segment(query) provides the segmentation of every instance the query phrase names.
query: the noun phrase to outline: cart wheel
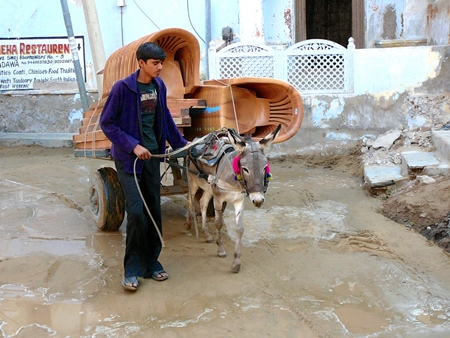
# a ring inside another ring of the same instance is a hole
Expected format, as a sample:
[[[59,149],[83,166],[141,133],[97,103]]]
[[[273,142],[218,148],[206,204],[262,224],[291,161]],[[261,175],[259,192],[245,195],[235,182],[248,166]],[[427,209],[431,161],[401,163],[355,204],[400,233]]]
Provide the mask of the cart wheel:
[[[123,221],[125,212],[125,197],[116,172],[112,167],[99,168],[91,180],[90,189],[90,203],[95,222],[100,230],[105,231],[115,231],[119,229]]]

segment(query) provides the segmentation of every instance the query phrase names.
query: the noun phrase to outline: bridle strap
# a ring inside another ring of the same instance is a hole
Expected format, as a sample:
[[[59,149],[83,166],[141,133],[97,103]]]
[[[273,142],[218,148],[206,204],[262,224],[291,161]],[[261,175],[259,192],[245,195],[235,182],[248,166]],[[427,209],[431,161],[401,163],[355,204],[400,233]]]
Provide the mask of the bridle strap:
[[[252,156],[253,165],[254,165],[252,172],[254,176],[252,180],[252,184],[250,187],[248,182],[244,179],[244,174],[242,177],[241,183],[243,186],[247,195],[252,192],[261,191],[261,182],[263,182],[261,177],[262,171],[261,171],[259,158],[261,151],[254,142],[251,142],[251,150],[247,150],[240,154],[239,157],[240,158],[239,163],[240,170],[242,173],[241,167],[241,163],[242,159],[248,156]],[[264,183],[264,188],[266,191],[266,186]]]
[[[255,166],[254,171],[254,175],[257,175],[253,181],[256,182],[255,187],[254,186],[255,191],[259,191],[261,190],[261,186],[260,181],[261,183],[261,178],[260,176],[261,174],[259,156],[260,151],[257,146],[255,142],[251,142],[252,151],[251,149],[251,151],[253,155],[253,162]]]

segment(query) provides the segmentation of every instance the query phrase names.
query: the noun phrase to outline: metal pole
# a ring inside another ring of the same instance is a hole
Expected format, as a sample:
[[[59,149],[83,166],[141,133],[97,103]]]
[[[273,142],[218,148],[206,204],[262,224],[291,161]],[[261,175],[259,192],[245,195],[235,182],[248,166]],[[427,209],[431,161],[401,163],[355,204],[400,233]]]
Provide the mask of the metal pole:
[[[205,0],[205,33],[206,47],[205,45],[206,54],[205,52],[206,58],[206,79],[209,79],[209,58],[208,54],[209,48],[209,44],[211,40],[211,0]]]
[[[89,107],[85,86],[84,80],[81,69],[78,53],[76,41],[73,32],[71,21],[70,14],[67,4],[67,0],[61,0],[61,5],[65,22],[68,38],[71,50],[72,57],[75,70],[78,87],[81,100],[84,111],[88,111]]]

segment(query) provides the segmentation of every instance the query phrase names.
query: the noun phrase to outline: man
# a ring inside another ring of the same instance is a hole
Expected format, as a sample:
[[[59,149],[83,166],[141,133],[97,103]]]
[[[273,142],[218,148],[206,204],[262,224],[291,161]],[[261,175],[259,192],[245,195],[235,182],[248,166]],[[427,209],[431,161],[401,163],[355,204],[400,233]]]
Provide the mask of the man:
[[[160,199],[160,159],[151,156],[154,154],[165,154],[166,139],[173,149],[184,147],[188,141],[184,139],[174,122],[167,106],[165,84],[159,77],[166,55],[163,49],[154,43],[147,42],[139,46],[136,53],[140,70],[115,83],[109,94],[100,117],[100,125],[104,133],[112,143],[111,154],[114,159],[119,180],[125,193],[127,217],[126,234],[126,246],[124,260],[124,276],[121,284],[125,289],[136,291],[139,285],[138,277],[152,278],[158,281],[166,280],[169,276],[158,260],[162,247],[161,239],[153,223],[153,219],[162,234],[162,223]],[[146,210],[141,197],[141,192],[151,214],[150,216]],[[135,181],[136,173],[139,189]],[[139,160],[135,164],[136,156]]]

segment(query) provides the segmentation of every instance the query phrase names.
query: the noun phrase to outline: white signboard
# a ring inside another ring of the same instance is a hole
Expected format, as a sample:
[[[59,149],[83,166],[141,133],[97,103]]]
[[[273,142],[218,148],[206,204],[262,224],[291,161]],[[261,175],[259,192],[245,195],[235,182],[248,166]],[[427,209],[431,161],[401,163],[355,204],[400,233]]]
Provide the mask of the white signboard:
[[[52,81],[75,82],[77,81],[71,50],[71,46],[67,37],[49,37],[47,38],[22,38],[8,39],[0,38],[0,91],[9,90],[28,90],[33,89],[36,83]],[[82,71],[85,78],[84,51],[84,38],[78,35],[75,40]]]

